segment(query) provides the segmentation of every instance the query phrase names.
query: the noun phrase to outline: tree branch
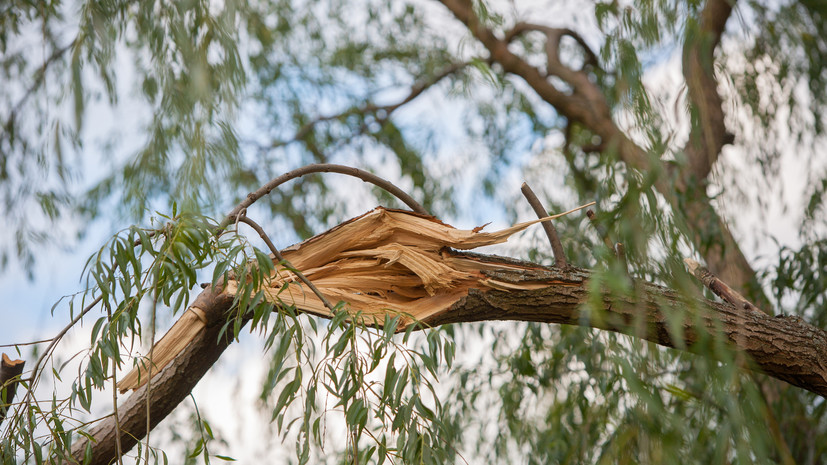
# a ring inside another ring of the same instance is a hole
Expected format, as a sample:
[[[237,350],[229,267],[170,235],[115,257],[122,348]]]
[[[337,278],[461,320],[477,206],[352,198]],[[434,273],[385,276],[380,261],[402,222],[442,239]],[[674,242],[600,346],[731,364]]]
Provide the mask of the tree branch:
[[[433,325],[473,321],[508,320],[529,321],[586,326],[640,337],[666,347],[692,351],[705,332],[716,337],[722,336],[737,350],[748,354],[757,367],[766,374],[827,398],[827,332],[808,324],[799,318],[774,318],[765,313],[700,299],[688,301],[675,291],[651,283],[636,281],[644,293],[639,301],[619,300],[604,293],[601,318],[591,318],[582,305],[588,300],[590,272],[581,269],[563,270],[539,267],[532,271],[507,269],[484,272],[488,276],[514,283],[545,283],[544,287],[536,290],[472,292],[448,311],[428,323]],[[681,334],[676,334],[668,327],[668,320],[677,314],[685,315]],[[482,261],[503,263],[501,258],[478,256]],[[647,328],[644,334],[639,333],[641,326]]]
[[[579,123],[601,139],[598,149],[613,149],[620,159],[631,168],[646,172],[664,168],[644,150],[629,139],[613,121],[611,109],[598,86],[581,70],[572,70],[555,61],[556,53],[550,55],[556,68],[549,71],[562,79],[574,89],[573,95],[562,92],[548,81],[545,74],[508,49],[508,41],[497,37],[494,32],[482,25],[474,12],[470,0],[440,0],[469,30],[489,52],[492,61],[500,64],[505,72],[521,77],[538,95],[571,122]],[[710,270],[739,291],[753,298],[765,311],[770,309],[769,300],[765,297],[752,268],[723,220],[714,209],[705,191],[705,183],[691,182],[685,171],[657,176],[655,187],[675,209],[683,214],[690,238],[703,256]],[[698,105],[702,101],[705,118],[720,119],[721,125],[711,125],[712,135],[702,134],[703,128],[695,130],[689,141],[710,140],[709,148],[716,148],[715,157],[704,156],[704,165],[712,162],[729,138],[722,126],[723,116],[712,73],[712,55],[732,9],[727,0],[709,0],[701,15],[701,30],[708,34],[706,42],[696,45],[688,42],[689,72],[692,81],[690,98]],[[534,25],[517,24],[516,29],[505,36],[509,40],[524,30],[541,30],[559,39],[566,31]],[[665,172],[679,167],[674,165],[665,167]],[[705,172],[698,166],[697,173]],[[699,156],[689,155],[697,161]]]
[[[6,134],[13,133],[12,128],[22,107],[35,91],[42,85],[45,80],[46,74],[49,66],[59,59],[68,51],[74,47],[77,42],[77,38],[66,45],[62,47],[55,49],[52,53],[42,64],[34,74],[34,80],[21,97],[16,104],[12,107],[6,120],[3,124]]]
[[[350,175],[371,183],[387,191],[399,199],[414,211],[421,214],[428,214],[426,210],[414,199],[395,185],[372,173],[356,168],[334,164],[311,164],[288,172],[270,181],[254,192],[248,194],[246,199],[237,205],[225,218],[219,226],[217,230],[222,231],[229,225],[245,210],[259,199],[268,194],[279,185],[296,178],[312,173],[331,172]]]
[[[734,2],[730,0],[708,0],[695,27],[689,27],[684,45],[682,62],[693,119],[692,128],[684,151],[688,159],[690,172],[698,181],[706,179],[725,144],[732,142],[732,135],[727,132],[725,124],[721,98],[717,91],[717,82],[714,75],[714,53],[724,31],[726,23],[732,12]]]
[[[431,87],[435,85],[447,77],[468,66],[468,63],[452,63],[433,76],[416,82],[411,87],[408,95],[397,103],[385,105],[377,105],[373,103],[368,103],[362,106],[350,108],[342,112],[336,114],[324,116],[320,116],[310,121],[299,128],[292,138],[285,140],[273,141],[266,149],[273,149],[294,143],[303,140],[318,124],[329,121],[340,119],[350,115],[371,113],[373,114],[384,113],[379,119],[385,120],[397,109],[414,100]]]
[[[380,324],[389,317],[401,316],[399,331],[417,322],[423,327],[454,323],[495,320],[516,320],[578,325],[618,332],[645,339],[667,347],[699,352],[708,357],[717,357],[708,352],[710,338],[723,338],[735,351],[747,355],[752,368],[827,398],[827,333],[796,318],[773,318],[750,307],[728,305],[691,297],[649,282],[633,281],[635,293],[621,296],[606,289],[595,289],[589,270],[551,267],[506,258],[454,251],[471,249],[503,242],[511,235],[535,223],[551,220],[565,213],[515,225],[500,231],[458,230],[432,217],[400,210],[377,208],[319,235],[281,251],[281,257],[303,271],[323,298],[312,293],[291,291],[298,281],[275,268],[269,280],[257,289],[268,302],[329,318],[336,314],[324,305],[323,300],[342,302],[346,311],[358,311],[363,324]],[[72,455],[80,461],[87,446],[93,452],[92,464],[108,464],[117,456],[115,421],[120,421],[121,439],[125,451],[142,438],[182,401],[232,340],[232,333],[221,335],[237,293],[243,292],[244,276],[222,283],[219,291],[208,287],[192,304],[203,316],[203,324],[174,359],[154,378],[151,392],[145,386],[136,390],[119,409],[119,418],[110,417],[90,432],[92,440],[80,442],[73,447]],[[185,313],[161,341],[170,337],[189,312]]]
[[[589,299],[589,271],[572,267],[561,269],[500,257],[468,253],[446,252],[452,257],[481,263],[484,277],[515,286],[512,290],[482,290],[473,288],[447,310],[422,321],[427,326],[479,321],[510,320],[586,326],[640,337],[666,347],[692,351],[701,350],[695,345],[706,336],[723,337],[737,350],[749,355],[756,368],[771,376],[827,398],[827,333],[796,318],[773,318],[763,313],[701,299],[688,299],[673,290],[647,282],[636,281],[641,297],[637,300],[616,298],[608,293],[602,294],[600,309],[586,310],[586,301],[595,302],[594,298]],[[152,428],[156,425],[184,399],[232,340],[229,334],[217,337],[234,300],[231,295],[207,288],[192,304],[203,310],[208,320],[207,330],[202,333],[154,379],[150,400]],[[105,465],[116,459],[115,418],[109,417],[89,432],[93,440],[81,440],[73,446],[72,455],[81,462],[88,446],[92,455],[91,464]],[[124,450],[131,448],[146,434],[146,385],[134,392],[119,409],[119,419]],[[677,332],[669,323],[680,317],[682,322]],[[515,289],[527,286],[533,289]]]
[[[127,452],[147,434],[147,423],[153,428],[172,412],[177,405],[186,398],[193,388],[233,340],[231,331],[221,331],[233,302],[233,296],[209,288],[200,293],[191,306],[202,309],[207,321],[206,329],[197,335],[189,345],[158,374],[153,377],[150,392],[148,383],[136,390],[118,409],[118,417],[112,416],[105,419],[88,432],[90,439],[82,437],[73,445],[71,453],[76,461],[93,465],[108,465],[117,459],[116,431],[120,430],[120,439],[123,451]],[[83,462],[88,449],[91,456],[91,462]],[[149,418],[147,422],[147,401],[150,407]]]
[[[548,238],[555,260],[555,267],[564,268],[568,266],[563,247],[560,240],[556,229],[551,222],[543,222],[542,226]],[[522,193],[532,208],[539,218],[543,218],[549,215],[548,211],[544,207],[539,199],[527,183],[525,181],[521,187]]]

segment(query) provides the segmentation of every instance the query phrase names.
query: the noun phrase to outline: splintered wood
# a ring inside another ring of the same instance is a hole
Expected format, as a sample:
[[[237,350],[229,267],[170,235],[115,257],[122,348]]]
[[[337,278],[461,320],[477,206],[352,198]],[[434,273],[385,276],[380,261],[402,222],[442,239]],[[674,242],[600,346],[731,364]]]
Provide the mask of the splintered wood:
[[[554,219],[566,213],[515,225],[497,232],[481,232],[482,227],[474,230],[459,230],[432,217],[405,211],[387,209],[379,207],[328,231],[282,251],[283,258],[308,278],[331,303],[346,302],[348,311],[360,311],[369,322],[372,316],[381,323],[386,315],[401,316],[401,327],[416,321],[423,321],[449,309],[451,305],[466,295],[469,289],[526,289],[543,286],[537,283],[516,284],[496,281],[483,275],[482,270],[495,267],[478,260],[450,253],[450,249],[467,250],[504,242],[513,234],[539,222]],[[268,301],[274,304],[294,305],[298,310],[325,317],[333,316],[321,300],[303,284],[294,273],[277,264],[268,287],[263,290]],[[226,292],[237,293],[238,282],[228,282]],[[495,268],[502,269],[504,264],[498,263]]]
[[[563,213],[523,223],[495,232],[481,232],[482,227],[471,230],[460,230],[429,216],[406,211],[378,208],[282,251],[283,258],[308,278],[331,303],[345,302],[345,311],[360,312],[368,324],[372,317],[380,325],[387,315],[400,317],[399,330],[416,321],[425,321],[446,311],[456,302],[468,294],[469,289],[521,290],[543,288],[545,283],[512,283],[499,281],[484,275],[484,270],[527,269],[523,266],[498,263],[490,264],[478,258],[452,253],[451,249],[466,250],[504,242],[513,234],[533,224],[554,219],[593,204],[591,203]],[[137,361],[136,366],[117,386],[121,392],[143,386],[149,378],[146,374],[151,363],[153,377],[177,356],[208,324],[202,310],[193,305],[155,345],[152,351],[153,364],[147,357]],[[267,300],[275,305],[293,305],[300,311],[330,318],[332,313],[313,292],[301,283],[296,274],[276,262],[275,270],[263,292]],[[224,285],[223,292],[233,296],[239,291],[238,281],[230,280]]]

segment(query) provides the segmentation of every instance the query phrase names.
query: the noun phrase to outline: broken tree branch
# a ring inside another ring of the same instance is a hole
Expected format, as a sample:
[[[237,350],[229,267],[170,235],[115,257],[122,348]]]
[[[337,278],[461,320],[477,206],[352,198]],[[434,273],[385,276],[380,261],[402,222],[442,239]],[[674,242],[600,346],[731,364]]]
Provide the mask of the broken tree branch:
[[[696,187],[694,192],[685,192],[689,179],[684,168],[674,164],[663,166],[661,162],[631,140],[614,122],[611,107],[599,87],[589,79],[588,74],[580,71],[558,74],[575,92],[567,93],[556,88],[539,69],[509,50],[507,41],[500,38],[479,20],[470,0],[439,0],[453,14],[490,53],[490,61],[498,63],[506,73],[521,77],[546,103],[553,106],[561,116],[586,128],[601,139],[599,148],[612,150],[628,167],[648,173],[679,170],[679,172],[656,176],[655,187],[673,207],[684,215],[691,239],[705,259],[711,270],[731,285],[748,295],[755,293],[761,305],[770,301],[763,296],[752,268],[723,220],[714,209],[702,186]],[[732,8],[728,0],[709,0],[701,16],[701,29],[711,33],[712,40],[705,42],[697,64],[709,63],[709,72],[714,51]],[[717,89],[701,77],[700,96],[712,95]],[[704,237],[710,231],[715,231],[720,242],[706,248]],[[676,194],[676,190],[685,195],[681,198]],[[694,137],[689,140],[704,140]],[[715,105],[707,105],[711,110]],[[561,76],[568,76],[571,81]]]
[[[279,263],[285,265],[290,272],[295,274],[303,283],[309,287],[331,312],[335,311],[334,306],[329,302],[312,282],[306,278],[304,274],[283,257],[279,251],[272,242],[269,237],[264,231],[262,227],[244,214],[238,216],[238,221],[246,224],[256,231],[265,243]]]
[[[827,398],[827,333],[798,319],[773,318],[763,313],[691,297],[652,283],[636,282],[637,297],[619,296],[602,289],[595,300],[590,272],[584,269],[547,267],[511,259],[456,251],[505,241],[512,234],[549,217],[491,233],[457,230],[428,215],[379,208],[280,252],[297,267],[302,269],[328,299],[345,302],[349,310],[362,312],[366,322],[384,321],[383,316],[402,315],[400,329],[417,322],[425,326],[488,320],[515,320],[586,326],[640,337],[666,347],[692,351],[703,351],[698,345],[710,336],[725,339],[734,350],[750,356],[754,369]],[[203,314],[204,328],[156,377],[150,394],[145,385],[134,392],[119,409],[119,418],[107,418],[73,447],[73,457],[82,461],[87,446],[92,454],[91,464],[107,464],[117,458],[114,421],[120,421],[121,437],[125,451],[146,435],[148,417],[153,428],[185,397],[232,340],[232,334],[219,335],[233,304],[238,283],[231,280],[221,289],[207,288],[193,303]],[[292,305],[300,311],[328,317],[332,315],[313,293],[291,292],[292,282],[278,282],[279,270],[274,270],[272,288],[262,290],[269,301]],[[144,410],[148,394],[151,413]]]
[[[0,424],[4,422],[8,410],[11,406],[16,393],[17,384],[21,381],[21,375],[25,365],[25,361],[20,359],[12,360],[3,352],[0,364]]]

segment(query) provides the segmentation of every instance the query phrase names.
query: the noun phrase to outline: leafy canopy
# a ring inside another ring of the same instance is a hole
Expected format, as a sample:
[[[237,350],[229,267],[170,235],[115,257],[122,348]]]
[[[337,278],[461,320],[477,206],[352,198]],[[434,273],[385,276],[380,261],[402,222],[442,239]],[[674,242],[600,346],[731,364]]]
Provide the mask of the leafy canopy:
[[[595,128],[571,119],[504,66],[444,6],[436,2],[340,1],[336,0],[35,2],[8,0],[0,10],[0,170],[0,211],[7,225],[0,247],[2,267],[23,265],[33,271],[42,244],[72,244],[65,231],[83,232],[93,221],[158,223],[150,229],[134,226],[118,233],[88,262],[80,304],[68,303],[70,318],[97,296],[89,346],[69,395],[27,405],[3,430],[3,459],[30,462],[60,456],[78,427],[78,408],[90,411],[99,389],[110,387],[113,366],[124,366],[134,336],[149,340],[157,313],[180,314],[198,281],[270,266],[267,256],[234,231],[218,237],[215,221],[252,190],[284,171],[311,162],[344,162],[389,174],[440,217],[474,211],[474,220],[489,221],[488,211],[514,219],[530,212],[517,199],[513,178],[526,177],[553,211],[577,200],[600,200],[599,225],[626,248],[634,275],[691,292],[680,258],[709,249],[722,234],[719,228],[694,236],[681,208],[698,199],[690,190],[676,190],[673,205],[657,187],[673,166],[686,167],[686,134],[702,124],[675,69],[686,42],[697,36],[706,2],[692,0],[556,2],[531,7],[503,2],[474,2],[473,9],[481,24],[503,37],[520,21],[572,28],[583,40],[563,36],[560,59],[569,67],[584,69],[605,100],[611,117],[654,163],[648,172],[631,166],[617,148],[604,146]],[[739,370],[737,358],[714,340],[702,348],[710,358],[672,352],[628,337],[586,329],[529,324],[480,324],[396,336],[338,319],[322,322],[264,306],[255,294],[256,275],[237,309],[263,337],[270,367],[261,395],[280,431],[298,436],[296,457],[300,462],[345,459],[356,449],[360,462],[441,463],[468,461],[549,463],[774,462],[788,458],[814,464],[825,452],[824,402],[808,392],[776,388]],[[776,2],[738,1],[712,63],[730,131],[741,162],[722,155],[701,198],[723,214],[752,209],[762,216],[778,205],[759,193],[770,192],[787,208],[804,212],[787,217],[803,234],[754,267],[776,311],[796,314],[825,328],[825,190],[827,174],[821,155],[827,99],[827,8],[821,1]],[[255,208],[294,238],[307,236],[388,198],[379,192],[359,197],[331,177],[315,177],[274,192]],[[614,258],[584,221],[575,217],[559,225],[571,262],[596,269],[595,282],[621,293],[633,293]],[[536,30],[515,37],[509,48],[539,69],[547,65],[545,37]],[[341,413],[348,436],[329,457],[322,450],[328,408]],[[780,171],[791,160],[809,168],[800,174],[803,196],[787,203]],[[214,427],[196,410],[198,440],[187,445],[192,456],[208,456]],[[743,218],[731,217],[741,226],[742,250],[769,241]],[[537,237],[527,237],[517,252],[539,262],[551,260]],[[98,115],[113,108],[121,115],[108,128]],[[562,77],[548,78],[564,95],[574,90]],[[241,319],[228,321],[227,331],[240,338]],[[65,317],[67,305],[61,302],[54,314]],[[54,381],[66,376],[55,362]],[[364,208],[351,211],[354,196]]]

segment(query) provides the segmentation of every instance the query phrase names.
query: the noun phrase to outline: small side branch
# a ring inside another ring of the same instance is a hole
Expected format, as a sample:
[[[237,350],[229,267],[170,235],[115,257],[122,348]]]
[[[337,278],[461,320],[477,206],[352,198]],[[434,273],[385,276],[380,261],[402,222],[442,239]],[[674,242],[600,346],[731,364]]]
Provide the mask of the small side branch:
[[[618,242],[615,246],[615,251],[617,255],[619,261],[621,265],[625,271],[628,276],[629,274],[629,269],[625,251],[625,247],[622,242]]]
[[[467,62],[453,63],[448,65],[433,76],[416,82],[412,85],[407,96],[395,104],[379,105],[369,103],[359,106],[350,108],[340,113],[318,117],[301,126],[290,139],[273,141],[268,147],[261,147],[265,149],[276,149],[305,139],[319,124],[330,121],[339,120],[351,115],[364,114],[374,114],[378,121],[386,121],[394,111],[412,101],[429,89],[444,79],[468,66]]]
[[[718,278],[705,267],[693,259],[687,258],[684,260],[690,272],[717,296],[739,309],[752,310],[764,313],[740,294]]]
[[[568,265],[562,245],[555,227],[550,221],[544,221],[542,226],[549,240],[555,259],[555,265],[559,268],[566,268]],[[549,214],[528,184],[524,182],[521,187],[522,193],[532,208],[539,218],[547,217]]]
[[[260,225],[245,215],[238,216],[238,221],[246,224],[255,230],[264,241],[277,260],[287,266],[303,283],[309,287],[312,291],[324,304],[332,313],[336,311],[326,298],[310,280],[299,270],[287,261],[275,246]]]

